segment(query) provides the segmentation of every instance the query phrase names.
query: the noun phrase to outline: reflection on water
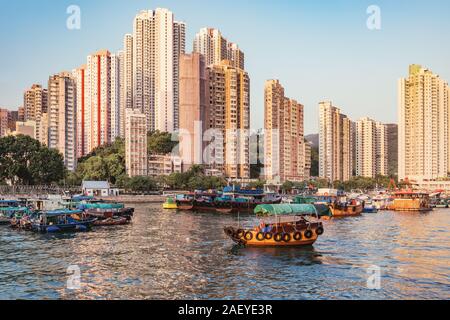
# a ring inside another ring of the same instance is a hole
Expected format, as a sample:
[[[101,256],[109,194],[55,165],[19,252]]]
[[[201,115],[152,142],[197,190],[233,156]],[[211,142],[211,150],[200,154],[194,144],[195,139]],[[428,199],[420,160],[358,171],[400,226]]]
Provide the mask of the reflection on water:
[[[237,217],[223,215],[168,212],[155,205],[136,205],[135,222],[129,226],[99,229],[88,233],[72,235],[40,235],[0,228],[0,299],[337,299],[410,299],[415,298],[438,299],[450,299],[450,211],[437,210],[428,214],[399,213],[383,212],[379,214],[367,214],[361,217],[329,221],[325,222],[325,233],[314,246],[299,248],[241,248],[233,245],[223,233],[223,226],[237,224]],[[80,266],[82,286],[81,291],[66,290],[67,268],[72,265]],[[367,290],[367,268],[373,265],[381,267],[382,273],[381,290]],[[241,217],[243,225],[252,222],[252,216]]]

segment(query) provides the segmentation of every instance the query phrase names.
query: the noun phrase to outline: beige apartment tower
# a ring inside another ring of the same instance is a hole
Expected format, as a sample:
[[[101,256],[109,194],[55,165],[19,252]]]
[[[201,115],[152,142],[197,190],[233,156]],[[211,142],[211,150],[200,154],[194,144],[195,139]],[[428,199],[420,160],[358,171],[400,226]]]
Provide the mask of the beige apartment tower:
[[[265,176],[267,180],[273,183],[283,183],[287,181],[300,182],[305,180],[306,154],[304,135],[304,107],[296,101],[285,97],[284,89],[278,80],[268,80],[265,85]]]
[[[245,58],[244,53],[240,50],[238,45],[229,41],[223,37],[221,33],[218,29],[210,28],[203,28],[195,36],[193,47],[194,52],[200,53],[205,56],[207,66],[218,65],[224,60],[229,60],[234,67],[245,70]]]
[[[66,168],[71,171],[76,170],[77,158],[76,150],[77,146],[76,137],[77,133],[76,128],[76,114],[77,110],[76,97],[77,93],[76,88],[76,81],[69,72],[63,72],[62,73],[51,76],[48,83],[48,133],[48,146],[59,151],[63,155]]]
[[[320,114],[319,127],[319,174],[321,178],[327,179],[331,182],[338,181],[348,181],[353,175],[354,129],[354,124],[346,115],[342,114],[339,108],[333,106],[331,102],[321,102],[319,105]]]
[[[41,137],[40,133],[45,129],[45,124],[41,122],[41,118],[44,113],[47,113],[48,107],[48,91],[38,84],[34,84],[31,88],[25,91],[24,96],[24,121],[34,121],[36,124],[36,134],[35,139],[42,142],[46,144],[44,140],[46,138]]]
[[[249,139],[250,119],[250,79],[247,72],[241,69],[233,67],[232,61],[224,60],[218,65],[213,65],[208,67],[209,80],[209,93],[210,101],[209,111],[207,115],[208,121],[208,129],[214,129],[216,133],[211,136],[206,136],[205,140],[211,140],[215,146],[213,152],[208,152],[207,160],[210,164],[210,169],[222,171],[226,177],[233,179],[248,179],[250,175]]]
[[[197,52],[190,54],[182,54],[180,57],[180,155],[183,161],[184,171],[188,170],[193,164],[203,164],[203,153],[204,149],[203,134],[206,130],[208,125],[209,97],[208,93],[209,89],[209,81],[206,68],[205,57]]]
[[[148,176],[148,165],[147,142],[147,119],[145,114],[138,109],[126,109],[126,118],[125,125],[126,129],[125,140],[125,152],[126,172],[129,177],[142,176]]]
[[[449,170],[450,158],[449,120],[449,88],[448,83],[428,69],[418,65],[411,65],[409,69],[409,77],[405,79],[400,79],[398,85],[398,108],[399,124],[398,128],[399,140],[399,179],[419,180],[443,178],[447,177]]]
[[[356,175],[359,176],[373,178],[379,175],[388,175],[388,141],[387,126],[366,117],[361,119],[356,122]]]

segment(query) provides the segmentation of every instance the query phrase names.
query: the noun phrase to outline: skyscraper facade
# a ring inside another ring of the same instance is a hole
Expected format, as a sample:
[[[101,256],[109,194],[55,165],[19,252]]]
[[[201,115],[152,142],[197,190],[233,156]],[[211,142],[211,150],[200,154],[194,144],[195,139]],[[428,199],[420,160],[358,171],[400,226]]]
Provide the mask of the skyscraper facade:
[[[358,176],[374,178],[378,175],[388,175],[388,153],[387,126],[366,117],[357,121],[356,126],[356,175]]]
[[[266,180],[277,183],[282,183],[286,181],[300,182],[305,180],[305,171],[306,161],[305,157],[304,124],[304,107],[296,101],[285,97],[284,89],[278,80],[268,80],[265,86],[265,173]]]
[[[80,158],[88,154],[87,130],[86,123],[87,116],[86,114],[87,110],[86,91],[87,72],[86,71],[87,67],[88,66],[84,65],[72,71],[72,76],[74,79],[76,86],[76,128],[77,158]]]
[[[116,137],[120,137],[121,107],[121,76],[120,72],[121,66],[121,59],[123,59],[123,54],[120,52],[116,54],[111,54],[110,77],[110,81],[111,87],[110,91],[111,97],[110,108],[111,106],[110,121],[110,135],[111,133],[110,140],[111,142],[115,141]]]
[[[319,130],[319,173],[320,177],[327,179],[331,182],[338,181],[347,181],[353,176],[354,128],[354,124],[346,115],[342,114],[339,108],[333,106],[331,102],[321,102],[319,106],[320,111]]]
[[[86,99],[85,125],[88,153],[94,149],[111,141],[111,53],[106,50],[102,50],[94,54],[88,56],[87,61],[87,76]]]
[[[250,177],[249,141],[250,117],[250,79],[247,72],[233,66],[231,61],[225,59],[221,64],[208,67],[209,79],[209,87],[210,107],[208,116],[209,122],[209,127],[214,129],[221,133],[214,137],[208,137],[214,139],[216,147],[214,156],[213,156],[215,164],[213,169],[222,169],[225,176],[234,179],[246,179]]]
[[[399,165],[398,169],[399,179],[423,180],[447,177],[449,170],[450,158],[449,119],[449,88],[448,83],[428,69],[418,65],[411,65],[409,69],[409,77],[405,79],[400,79],[398,85],[398,100],[399,124],[398,128],[399,140]]]
[[[185,53],[185,24],[174,20],[174,14],[166,9],[159,8],[154,11],[143,11],[138,14],[134,21],[133,46],[133,99],[134,107],[142,110],[147,115],[147,125],[150,130],[159,130],[163,132],[172,132],[178,128],[178,64],[180,54]]]
[[[76,117],[77,109],[76,98],[77,94],[76,87],[76,81],[70,73],[62,72],[62,73],[51,76],[48,83],[48,133],[48,144],[49,148],[57,149],[63,155],[66,168],[71,171],[76,170],[77,156],[77,146],[76,137],[77,133],[76,126]]]
[[[237,44],[229,42],[222,35],[218,29],[208,28],[203,28],[195,36],[193,47],[195,52],[204,54],[207,66],[220,64],[222,60],[229,60],[233,66],[245,70],[245,62],[244,53],[239,48]]]
[[[48,107],[48,91],[38,84],[34,84],[31,88],[26,90],[24,94],[24,112],[25,121],[35,121],[36,125],[36,139],[42,142],[42,140],[40,136],[40,132],[42,132],[43,128],[41,128],[41,121],[42,114],[47,113]]]
[[[180,58],[180,155],[183,161],[184,171],[188,170],[193,164],[203,164],[203,153],[204,149],[203,134],[206,130],[208,125],[209,97],[209,82],[204,55],[197,53],[183,54]]]
[[[147,176],[148,172],[147,170],[148,166],[147,143],[147,119],[145,114],[138,109],[126,109],[126,131],[125,138],[126,172],[129,177],[142,176]]]
[[[121,78],[121,93],[120,122],[120,136],[124,138],[125,136],[125,110],[133,107],[133,36],[130,34],[126,34],[124,38],[123,58],[121,62],[121,66],[122,66],[120,74]]]

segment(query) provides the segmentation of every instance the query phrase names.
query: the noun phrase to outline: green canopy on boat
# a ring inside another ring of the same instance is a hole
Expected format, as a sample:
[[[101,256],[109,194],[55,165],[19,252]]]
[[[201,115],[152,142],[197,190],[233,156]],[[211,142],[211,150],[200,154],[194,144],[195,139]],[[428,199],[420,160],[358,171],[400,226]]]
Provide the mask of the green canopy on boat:
[[[124,208],[124,204],[108,203],[88,203],[79,205],[78,204],[78,208],[83,209],[101,209],[105,210],[110,209],[122,209]]]
[[[304,204],[266,204],[264,205],[258,205],[254,211],[256,215],[261,216],[286,215],[296,215],[327,216],[331,216],[331,212],[327,206],[320,205]]]

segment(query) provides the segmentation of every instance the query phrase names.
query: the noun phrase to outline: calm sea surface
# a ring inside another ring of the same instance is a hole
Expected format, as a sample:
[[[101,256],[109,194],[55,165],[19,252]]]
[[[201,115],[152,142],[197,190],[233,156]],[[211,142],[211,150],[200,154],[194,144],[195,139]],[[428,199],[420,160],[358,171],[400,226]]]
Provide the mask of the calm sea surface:
[[[14,231],[0,226],[0,299],[416,299],[450,299],[450,210],[438,210],[425,214],[383,212],[378,214],[366,214],[361,217],[325,222],[325,233],[312,248],[277,248],[263,249],[237,248],[224,235],[223,226],[238,224],[238,217],[209,214],[180,213],[164,211],[157,205],[134,205],[136,212],[134,223],[128,226],[98,229],[88,233],[53,236]],[[78,266],[81,271],[81,290],[67,290],[68,266]],[[381,267],[381,290],[368,290],[368,268],[373,265]],[[253,216],[240,216],[242,224],[253,222]]]

